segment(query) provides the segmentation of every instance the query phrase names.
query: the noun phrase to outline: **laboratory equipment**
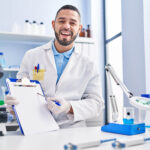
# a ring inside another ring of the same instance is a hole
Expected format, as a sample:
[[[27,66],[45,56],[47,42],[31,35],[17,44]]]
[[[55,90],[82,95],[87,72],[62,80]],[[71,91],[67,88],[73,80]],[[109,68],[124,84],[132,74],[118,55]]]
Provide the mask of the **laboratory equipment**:
[[[134,146],[138,145],[143,144],[147,141],[150,141],[150,138],[145,138],[142,136],[136,136],[138,137],[128,138],[124,138],[117,140],[112,143],[112,147],[115,148],[123,148],[127,147]]]
[[[89,148],[100,146],[102,144],[107,142],[114,141],[117,139],[115,138],[111,138],[113,139],[108,139],[96,141],[94,141],[86,143],[75,144],[69,143],[65,145],[64,146],[64,150],[75,150]]]
[[[114,133],[126,135],[134,135],[138,134],[145,133],[145,123],[133,124],[123,124],[113,123],[109,123],[109,124],[102,126],[101,130],[105,132],[109,132]]]
[[[145,98],[140,96],[134,96],[132,92],[130,92],[124,84],[120,81],[111,65],[109,64],[105,66],[105,68],[107,76],[110,75],[111,75],[114,80],[115,81],[117,85],[119,85],[127,97],[128,97],[130,104],[140,109],[145,110],[149,110],[150,112],[150,100],[149,98]],[[108,84],[110,84],[109,82]]]
[[[115,81],[117,85],[119,85],[128,98],[130,103],[134,106],[140,109],[143,109],[150,110],[150,99],[141,97],[133,96],[133,95],[127,88],[119,79],[115,73],[115,72],[111,66],[110,64],[109,64],[105,66],[106,74],[107,78],[108,90],[109,99],[111,100],[112,111],[112,115],[113,121],[117,121],[118,119],[118,107],[116,101],[115,96],[112,91],[110,76],[111,75],[114,80]],[[122,124],[114,123],[110,123],[106,125],[104,125],[101,129],[102,131],[107,132],[118,133],[120,134],[131,135],[143,133],[145,132],[145,125],[144,123],[134,124]]]
[[[3,104],[1,100],[0,105],[0,136],[4,136],[6,133],[6,128],[5,124],[6,122],[10,122],[14,120],[14,119],[13,115],[9,113],[6,111],[6,106],[5,108],[4,102]]]
[[[126,124],[133,124],[134,122],[134,108],[132,107],[124,107],[123,110],[123,123]]]
[[[0,65],[0,79],[3,75],[3,70],[1,64]]]

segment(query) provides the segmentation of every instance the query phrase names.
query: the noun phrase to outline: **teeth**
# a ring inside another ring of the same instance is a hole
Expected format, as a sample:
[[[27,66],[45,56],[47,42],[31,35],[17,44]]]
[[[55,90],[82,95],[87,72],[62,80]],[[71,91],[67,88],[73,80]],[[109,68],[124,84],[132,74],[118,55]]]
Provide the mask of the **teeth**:
[[[62,31],[61,34],[68,35],[70,35],[70,33]]]

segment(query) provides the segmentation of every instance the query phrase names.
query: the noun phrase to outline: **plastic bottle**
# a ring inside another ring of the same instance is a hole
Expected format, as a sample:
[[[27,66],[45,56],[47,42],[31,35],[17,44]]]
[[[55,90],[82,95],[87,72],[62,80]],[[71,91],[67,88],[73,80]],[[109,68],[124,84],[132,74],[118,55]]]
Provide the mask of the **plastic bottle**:
[[[43,22],[40,22],[39,27],[39,32],[41,35],[45,35],[46,33],[45,26]]]
[[[37,24],[36,21],[33,21],[32,26],[32,34],[36,34],[35,35],[39,34],[39,29]]]
[[[31,34],[31,22],[30,24],[29,20],[25,20],[24,27],[24,33],[27,34]]]
[[[89,37],[91,37],[91,32],[90,25],[87,25],[87,31],[86,29],[87,33],[87,37],[91,38]]]
[[[15,22],[12,27],[12,32],[15,33],[21,33],[21,28],[19,24]]]
[[[2,67],[2,68],[6,67],[5,60],[3,52],[0,52],[0,63]]]

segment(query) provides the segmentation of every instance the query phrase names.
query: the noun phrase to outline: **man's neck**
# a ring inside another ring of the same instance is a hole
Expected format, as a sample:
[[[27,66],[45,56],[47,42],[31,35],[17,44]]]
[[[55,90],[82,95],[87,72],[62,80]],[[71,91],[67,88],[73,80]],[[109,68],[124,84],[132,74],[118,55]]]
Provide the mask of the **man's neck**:
[[[73,47],[73,43],[67,46],[63,46],[59,44],[57,40],[54,41],[54,42],[56,50],[60,53],[61,53],[65,52],[69,50]]]

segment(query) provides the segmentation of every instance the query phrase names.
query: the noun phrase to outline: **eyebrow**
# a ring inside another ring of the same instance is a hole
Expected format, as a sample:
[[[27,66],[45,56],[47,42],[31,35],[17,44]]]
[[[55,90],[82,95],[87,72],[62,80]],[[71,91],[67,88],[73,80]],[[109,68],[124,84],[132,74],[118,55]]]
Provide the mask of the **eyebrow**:
[[[59,17],[58,20],[65,19],[67,18],[64,17]],[[73,19],[69,19],[72,20],[70,21],[77,22],[77,20]]]

